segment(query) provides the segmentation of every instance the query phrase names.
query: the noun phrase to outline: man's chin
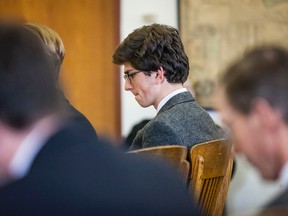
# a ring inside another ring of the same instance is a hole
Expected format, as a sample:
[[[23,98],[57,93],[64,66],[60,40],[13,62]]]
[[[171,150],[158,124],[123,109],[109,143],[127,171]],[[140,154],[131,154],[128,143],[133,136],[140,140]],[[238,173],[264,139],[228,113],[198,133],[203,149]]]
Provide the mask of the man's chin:
[[[144,101],[140,99],[142,98],[138,95],[135,95],[135,99],[140,106],[144,108],[146,108],[150,106],[152,104],[147,104],[143,102]]]
[[[143,103],[140,103],[142,102],[137,100],[138,103],[142,108],[146,108],[150,106],[151,105],[147,105]]]
[[[150,106],[148,105],[142,104],[138,102],[138,103],[142,108],[146,108]]]

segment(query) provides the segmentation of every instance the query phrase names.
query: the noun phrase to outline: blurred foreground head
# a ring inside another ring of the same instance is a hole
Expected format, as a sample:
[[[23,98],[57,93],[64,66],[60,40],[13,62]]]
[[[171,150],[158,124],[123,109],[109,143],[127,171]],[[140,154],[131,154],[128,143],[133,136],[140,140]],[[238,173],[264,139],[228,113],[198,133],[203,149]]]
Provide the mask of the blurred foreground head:
[[[288,51],[284,48],[273,45],[268,46],[258,47],[251,50],[231,65],[225,72],[220,79],[218,95],[218,107],[223,121],[230,129],[234,139],[236,150],[246,155],[249,161],[257,167],[265,178],[270,179],[275,179],[279,176],[281,169],[288,160],[288,63]]]
[[[53,78],[53,66],[47,52],[43,46],[40,39],[22,25],[14,23],[1,22],[0,25],[0,122],[18,130],[24,128],[38,119],[56,110],[59,105],[57,94]]]

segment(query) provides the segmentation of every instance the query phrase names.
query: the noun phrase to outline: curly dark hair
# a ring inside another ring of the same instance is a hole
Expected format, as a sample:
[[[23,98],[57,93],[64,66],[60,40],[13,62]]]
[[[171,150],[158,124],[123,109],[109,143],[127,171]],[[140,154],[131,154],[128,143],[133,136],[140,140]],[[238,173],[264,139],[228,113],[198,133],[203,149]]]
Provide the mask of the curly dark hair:
[[[184,49],[178,30],[170,26],[158,24],[151,24],[153,25],[144,26],[135,30],[131,33],[128,36],[117,48],[113,55],[113,63],[120,65],[128,62],[136,69],[145,71],[146,75],[151,75],[152,72],[157,70],[161,67],[164,69],[166,78],[169,83],[184,83],[187,79],[189,72],[189,61]]]

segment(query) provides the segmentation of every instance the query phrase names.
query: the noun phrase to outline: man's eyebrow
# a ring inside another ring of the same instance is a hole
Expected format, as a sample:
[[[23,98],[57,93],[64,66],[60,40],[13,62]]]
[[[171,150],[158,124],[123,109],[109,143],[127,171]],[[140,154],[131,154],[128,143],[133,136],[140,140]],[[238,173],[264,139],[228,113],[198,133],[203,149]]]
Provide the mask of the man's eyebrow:
[[[124,74],[127,74],[131,71],[133,70],[132,69],[124,71]]]

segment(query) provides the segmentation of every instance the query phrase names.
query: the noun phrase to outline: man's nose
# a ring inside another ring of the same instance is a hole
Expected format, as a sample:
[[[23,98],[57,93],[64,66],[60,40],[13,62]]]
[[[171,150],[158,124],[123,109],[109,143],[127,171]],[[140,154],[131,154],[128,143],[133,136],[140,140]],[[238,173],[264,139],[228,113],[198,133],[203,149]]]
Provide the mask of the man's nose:
[[[133,87],[131,83],[130,83],[128,79],[126,79],[124,84],[124,88],[126,91],[130,91]]]

